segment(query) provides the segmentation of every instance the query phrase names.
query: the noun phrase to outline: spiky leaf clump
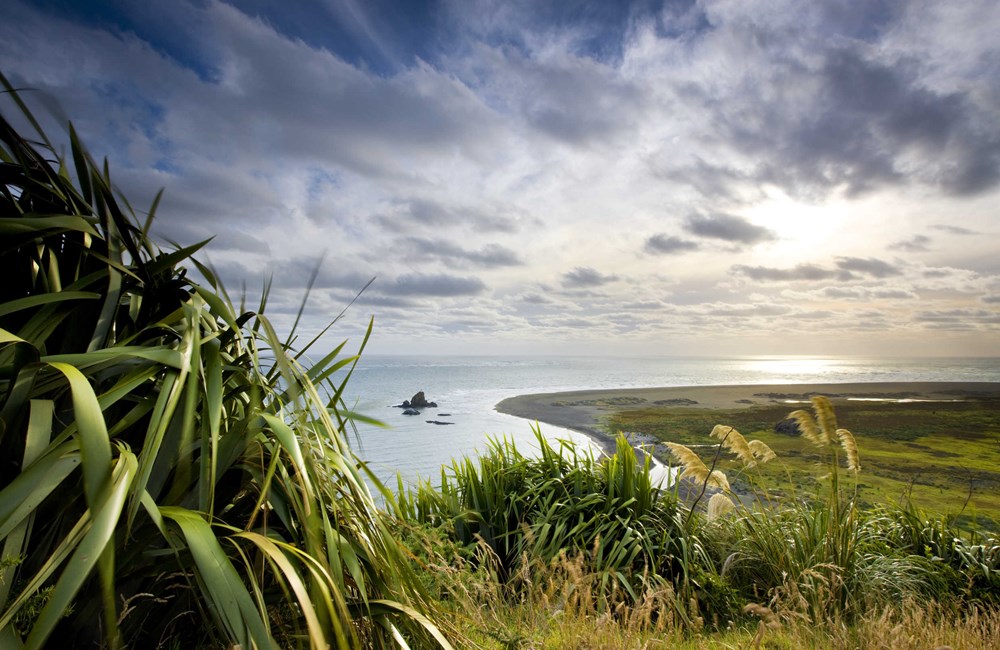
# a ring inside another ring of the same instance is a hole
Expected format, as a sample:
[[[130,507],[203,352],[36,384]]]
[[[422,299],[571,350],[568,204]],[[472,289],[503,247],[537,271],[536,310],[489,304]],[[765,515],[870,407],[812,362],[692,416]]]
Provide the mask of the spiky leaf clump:
[[[403,638],[448,644],[422,614],[423,600],[401,550],[387,528],[344,437],[349,417],[338,400],[344,384],[331,381],[337,369],[349,370],[356,356],[341,357],[342,345],[312,365],[277,334],[262,310],[237,311],[210,270],[190,257],[201,245],[163,252],[148,236],[155,203],[143,225],[113,188],[107,169],[93,162],[70,129],[72,170],[60,159],[40,128],[29,142],[0,115],[0,361],[0,501],[0,538],[4,559],[0,587],[0,632],[6,643],[37,647],[99,646],[256,647],[384,645]],[[38,124],[1,75],[9,99],[29,124]],[[183,263],[197,268],[207,281],[192,282]]]

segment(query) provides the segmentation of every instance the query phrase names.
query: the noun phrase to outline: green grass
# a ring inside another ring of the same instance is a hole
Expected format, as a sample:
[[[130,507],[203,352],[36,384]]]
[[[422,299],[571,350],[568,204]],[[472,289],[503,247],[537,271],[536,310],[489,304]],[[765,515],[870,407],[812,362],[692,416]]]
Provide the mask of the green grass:
[[[854,432],[861,450],[862,471],[858,478],[859,499],[866,503],[911,501],[923,509],[942,514],[959,515],[972,526],[1000,530],[1000,402],[971,400],[959,403],[904,403],[836,402],[840,425]],[[663,440],[698,446],[714,442],[705,435],[716,423],[728,423],[749,437],[761,439],[777,453],[779,462],[761,468],[762,478],[774,493],[789,494],[814,486],[819,455],[795,437],[774,432],[774,425],[796,407],[782,404],[736,409],[711,410],[664,406],[616,410],[602,422],[607,431],[641,432]],[[748,488],[746,481],[741,481],[734,462],[727,460],[723,464],[736,488]]]

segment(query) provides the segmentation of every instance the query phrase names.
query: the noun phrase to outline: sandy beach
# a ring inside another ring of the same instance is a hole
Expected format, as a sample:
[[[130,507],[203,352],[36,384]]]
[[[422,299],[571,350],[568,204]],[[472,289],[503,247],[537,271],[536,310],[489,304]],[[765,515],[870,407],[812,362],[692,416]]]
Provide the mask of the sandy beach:
[[[613,448],[613,438],[600,427],[601,417],[615,411],[659,406],[698,409],[735,409],[781,403],[788,403],[790,410],[798,408],[797,403],[807,401],[811,395],[825,395],[835,403],[849,399],[947,401],[978,399],[1000,400],[1000,382],[883,382],[878,383],[790,384],[710,386],[614,389],[532,394],[508,398],[495,405],[499,412],[585,433],[599,442],[607,451]]]

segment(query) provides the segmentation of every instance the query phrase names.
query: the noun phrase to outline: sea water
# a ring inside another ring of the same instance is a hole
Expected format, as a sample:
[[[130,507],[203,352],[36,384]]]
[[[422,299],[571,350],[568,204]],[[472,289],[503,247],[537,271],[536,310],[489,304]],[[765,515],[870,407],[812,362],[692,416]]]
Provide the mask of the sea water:
[[[385,428],[359,423],[350,438],[351,447],[383,483],[395,488],[397,473],[409,486],[424,478],[438,483],[442,466],[454,459],[475,455],[487,450],[490,438],[511,438],[526,455],[537,449],[531,421],[499,413],[493,407],[503,399],[521,394],[597,389],[715,385],[939,381],[1000,381],[1000,358],[969,358],[753,357],[714,358],[490,357],[370,356],[363,356],[343,392],[349,409],[384,422]],[[599,447],[583,434],[543,424],[540,432],[549,440],[567,439],[598,453]],[[397,406],[419,391],[439,406],[425,409],[417,416],[406,416]]]

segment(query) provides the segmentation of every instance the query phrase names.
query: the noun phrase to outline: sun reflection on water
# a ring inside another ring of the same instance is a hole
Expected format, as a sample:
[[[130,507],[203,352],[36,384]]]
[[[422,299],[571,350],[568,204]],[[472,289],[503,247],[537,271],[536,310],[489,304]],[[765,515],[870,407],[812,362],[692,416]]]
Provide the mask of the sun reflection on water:
[[[828,358],[812,357],[774,356],[776,357],[753,357],[745,360],[744,369],[758,374],[767,381],[773,383],[794,383],[801,382],[807,377],[819,380],[824,376],[836,372],[842,365],[842,360]]]

